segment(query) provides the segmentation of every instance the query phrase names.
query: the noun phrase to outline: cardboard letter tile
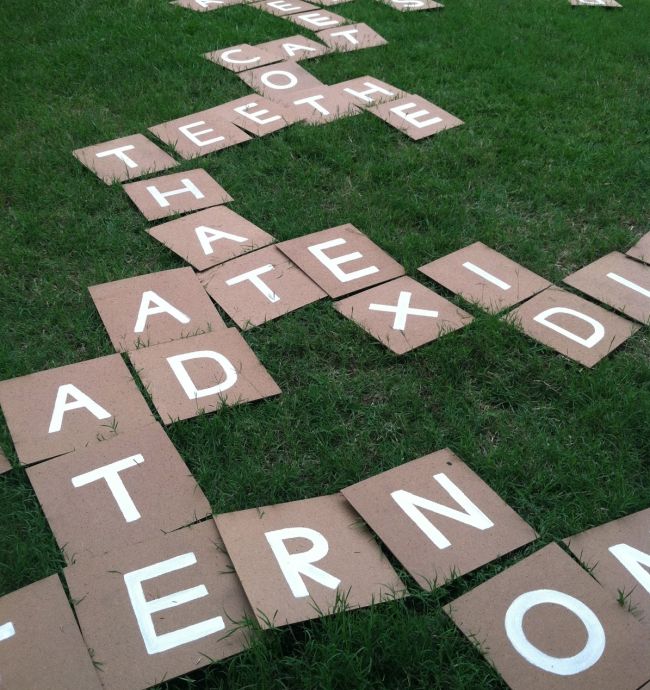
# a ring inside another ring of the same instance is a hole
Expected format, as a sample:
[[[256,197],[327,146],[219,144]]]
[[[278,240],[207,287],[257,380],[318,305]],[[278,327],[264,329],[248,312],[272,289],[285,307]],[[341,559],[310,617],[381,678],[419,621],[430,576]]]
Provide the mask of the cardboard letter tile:
[[[272,243],[275,238],[225,206],[215,206],[199,212],[187,215],[182,218],[149,228],[149,234],[161,242],[198,270],[202,271],[223,262]]]
[[[131,352],[129,357],[152,398],[155,407],[165,424],[220,409],[224,405],[233,405],[278,395],[281,391],[245,341],[235,328],[215,332]]]
[[[650,268],[617,252],[612,252],[565,278],[563,282],[638,321],[647,324],[650,319]]]
[[[344,117],[358,114],[362,111],[355,105],[351,97],[344,94],[332,87],[324,86],[284,95],[279,93],[272,96],[272,98],[279,100],[292,108],[299,116],[300,120],[312,124],[323,124]]]
[[[316,36],[328,46],[338,52],[347,52],[366,48],[379,46],[387,44],[387,41],[365,23],[360,23],[343,26],[339,28],[327,29],[317,32]]]
[[[625,606],[629,608],[639,620],[650,623],[650,508],[588,530],[564,540],[574,554],[609,593],[614,598],[624,597]]]
[[[259,46],[252,46],[248,44],[241,44],[233,47],[210,52],[203,55],[207,59],[223,67],[236,73],[269,64],[279,60],[276,56],[269,53]]]
[[[0,382],[0,403],[20,462],[26,465],[65,454],[119,434],[134,431],[153,423],[154,419],[120,355],[115,354]]]
[[[263,2],[256,2],[251,6],[277,16],[283,17],[292,14],[314,10],[318,10],[318,6],[301,0],[266,0]]]
[[[464,124],[461,120],[426,100],[416,95],[410,95],[391,102],[384,103],[369,109],[375,115],[414,140],[419,140],[433,135],[445,130]]]
[[[251,614],[239,581],[225,552],[213,520],[97,558],[67,567],[64,572],[84,637],[101,669],[100,676],[105,690],[142,690],[238,653],[247,647],[249,641],[239,623]]]
[[[149,128],[152,133],[170,146],[185,159],[189,159],[233,146],[251,140],[250,136],[233,124],[216,115],[213,108],[202,112],[187,116]]]
[[[298,119],[292,111],[281,105],[256,94],[252,94],[219,106],[215,110],[220,116],[252,134],[259,137],[270,134],[294,123]]]
[[[203,289],[193,270],[185,267],[125,279],[90,287],[89,291],[114,346],[117,351],[126,351],[170,341],[207,332],[225,329],[225,324]]]
[[[596,581],[556,544],[551,544],[451,603],[445,610],[459,628],[483,653],[513,690],[636,690],[650,678],[650,632],[628,612],[611,598]]]
[[[315,87],[322,88],[323,84],[311,74],[294,62],[288,61],[247,71],[239,74],[240,78],[246,82],[250,87],[267,97],[272,99],[276,93],[286,94],[296,92]]]
[[[0,648],[1,688],[9,690],[101,690],[101,686],[89,652],[83,640],[59,577],[53,575],[0,598]]]
[[[345,489],[341,492],[416,581],[425,589],[440,586],[449,580],[467,573],[534,540],[537,535],[501,498],[449,449],[444,449],[377,475]]]
[[[609,8],[619,8],[623,7],[615,0],[570,0],[570,4],[573,6],[599,6]]]
[[[127,184],[122,187],[136,206],[148,220],[154,220],[174,215],[225,203],[232,201],[232,197],[203,169],[195,169],[189,171]]]
[[[145,174],[162,171],[177,165],[176,161],[142,134],[137,134],[73,151],[73,155],[85,166],[91,170],[107,184],[139,177]]]
[[[419,271],[454,293],[492,313],[496,313],[521,302],[550,286],[549,282],[479,241],[466,247],[420,267]]]
[[[346,24],[348,20],[341,16],[325,10],[317,9],[319,10],[287,16],[288,20],[302,27],[315,32],[324,29]]]
[[[638,326],[584,299],[555,287],[550,287],[521,305],[504,317],[531,337],[587,367],[592,367],[620,345],[638,330]]]
[[[256,617],[263,627],[280,626],[319,617],[340,609],[342,601],[348,608],[358,608],[405,595],[405,588],[369,531],[341,495],[326,496],[220,515],[216,517],[217,525]]]
[[[407,96],[407,93],[391,85],[369,76],[365,76],[332,85],[333,87],[347,95],[352,97],[354,103],[362,107],[366,107],[391,101]]]
[[[639,260],[646,264],[650,264],[650,232],[642,236],[639,240],[627,253],[628,256]]]
[[[113,551],[119,550],[128,545],[156,538],[210,515],[211,508],[186,465],[160,426],[153,424],[133,434],[124,434],[115,439],[72,453],[53,462],[47,462],[28,469],[28,476],[59,546],[64,552],[68,563],[78,562]]]
[[[335,303],[335,308],[342,314],[353,321],[395,353],[402,354],[434,340],[443,335],[463,327],[473,321],[471,316],[434,292],[405,276],[364,291]]]
[[[330,49],[320,43],[300,35],[294,35],[289,37],[260,44],[258,47],[263,49],[267,52],[275,55],[278,59],[288,61],[298,61],[306,59],[318,57],[328,53]]]
[[[319,6],[329,7],[346,3],[351,2],[351,0],[315,0]]]
[[[240,328],[245,329],[262,324],[327,296],[319,287],[274,246],[270,246],[231,261],[203,273],[200,278],[207,292],[228,314]]]
[[[444,5],[433,0],[384,0],[384,3],[402,12],[417,11],[442,9]]]
[[[5,473],[11,470],[12,466],[5,454],[3,450],[0,447],[0,475]]]
[[[222,8],[230,4],[227,0],[174,0],[169,4],[173,4],[199,12],[206,12]]]
[[[285,254],[330,296],[336,298],[389,280],[404,275],[404,268],[377,246],[366,236],[350,223],[304,236],[278,244],[278,248]]]

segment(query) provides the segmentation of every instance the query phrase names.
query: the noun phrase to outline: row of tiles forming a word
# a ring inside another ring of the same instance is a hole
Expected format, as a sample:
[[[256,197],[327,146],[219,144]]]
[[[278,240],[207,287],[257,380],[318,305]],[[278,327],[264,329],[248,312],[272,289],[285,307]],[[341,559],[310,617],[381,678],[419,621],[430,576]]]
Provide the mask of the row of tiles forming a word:
[[[312,4],[299,0],[269,0],[265,1],[253,0],[173,0],[169,3],[199,12],[207,12],[238,5],[248,5],[256,9],[269,12],[276,15],[291,12],[304,12],[309,10],[313,11],[320,9],[315,5],[326,6],[333,6],[350,2],[350,0],[313,0],[317,4]],[[441,9],[445,6],[434,0],[381,0],[382,3],[400,11],[417,11]],[[571,0],[575,3],[581,2],[585,4],[608,3],[614,3],[616,0]]]

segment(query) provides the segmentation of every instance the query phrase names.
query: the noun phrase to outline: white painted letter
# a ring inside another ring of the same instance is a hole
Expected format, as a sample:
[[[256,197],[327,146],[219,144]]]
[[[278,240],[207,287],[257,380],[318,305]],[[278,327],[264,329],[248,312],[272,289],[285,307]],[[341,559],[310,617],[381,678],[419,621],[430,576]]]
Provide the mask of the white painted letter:
[[[342,29],[338,31],[330,33],[330,37],[344,36],[349,43],[353,45],[358,45],[359,41],[353,35],[358,33],[358,29]]]
[[[79,488],[104,478],[126,521],[131,522],[138,520],[141,516],[129,494],[119,474],[123,470],[136,466],[144,462],[144,458],[140,453],[74,477],[70,480],[74,487]]]
[[[322,534],[312,529],[296,527],[277,530],[265,533],[266,538],[275,556],[294,597],[301,598],[309,596],[309,592],[302,578],[303,575],[330,589],[336,589],[341,581],[337,578],[312,564],[322,559],[327,555],[329,548],[328,542]],[[312,542],[312,545],[308,551],[302,553],[290,554],[283,541],[295,538],[302,538]]]
[[[374,101],[375,99],[371,97],[371,94],[376,93],[381,93],[388,96],[395,96],[398,95],[378,85],[375,85],[370,82],[363,82],[364,86],[369,87],[364,91],[356,91],[353,89],[348,87],[344,87],[344,91],[369,103]]]
[[[513,601],[506,613],[504,623],[507,636],[514,648],[526,661],[547,672],[562,676],[572,676],[589,669],[599,660],[605,650],[606,642],[605,632],[599,620],[592,610],[582,602],[574,597],[556,590],[539,589],[522,594]],[[553,604],[561,606],[572,612],[580,619],[587,631],[587,640],[583,649],[576,655],[569,657],[556,657],[548,655],[536,647],[527,639],[523,627],[523,618],[529,610],[540,604]]]
[[[155,630],[152,617],[157,612],[190,602],[208,595],[208,591],[204,584],[155,599],[147,600],[142,586],[142,582],[194,565],[197,561],[195,554],[190,552],[125,574],[124,579],[131,604],[148,654],[160,653],[197,640],[225,629],[223,618],[219,616],[170,632],[158,635]]]
[[[318,12],[312,12],[298,15],[302,20],[314,26],[319,27],[335,26],[341,22],[335,19],[331,19],[323,15]]]
[[[467,261],[462,264],[464,268],[465,268],[496,286],[505,291],[510,290],[512,286],[469,261]]]
[[[229,57],[231,54],[244,52],[242,51],[244,50],[235,48],[233,49],[227,50],[220,54],[220,59],[226,62],[237,64],[252,64],[260,61],[261,57],[257,57],[244,60],[239,60]]]
[[[450,508],[438,503],[403,490],[398,490],[391,493],[391,497],[407,515],[440,550],[451,546],[451,542],[420,512],[419,507],[481,530],[487,530],[495,525],[443,472],[432,476],[458,504],[462,507],[465,512]]]
[[[227,280],[225,285],[232,286],[241,283],[245,281],[249,281],[265,296],[267,300],[273,303],[280,301],[279,296],[271,290],[271,288],[259,278],[259,276],[273,270],[273,264],[268,264]]]
[[[650,298],[650,290],[646,289],[631,281],[615,273],[611,272],[607,274],[607,277],[616,282],[635,291],[645,297]]]
[[[0,641],[3,641],[15,636],[15,630],[14,626],[12,622],[7,622],[7,623],[0,625]]]
[[[71,410],[85,408],[98,419],[106,419],[111,417],[111,414],[72,384],[64,384],[59,387],[56,398],[48,433],[57,432],[61,430],[64,413]],[[68,396],[74,399],[74,402],[67,403]]]
[[[270,112],[268,109],[261,109],[255,112],[247,112],[248,110],[257,106],[258,104],[254,102],[241,106],[235,107],[234,111],[260,125],[268,124],[276,121],[282,119],[280,115],[273,115],[267,118],[263,118],[264,115]]]
[[[317,49],[306,45],[289,43],[283,43],[282,47],[287,54],[291,57],[295,56],[299,52],[304,51],[313,52],[317,52]]]
[[[156,292],[148,290],[143,292],[134,331],[136,333],[141,333],[144,331],[148,317],[152,315],[163,313],[167,313],[181,323],[186,324],[190,322],[191,318],[160,297]],[[155,307],[149,306],[153,303]]]
[[[289,72],[281,70],[272,70],[262,74],[261,79],[262,83],[269,88],[276,90],[284,90],[292,88],[299,82],[296,76]],[[274,82],[270,78],[278,76],[287,81],[282,83]]]
[[[205,121],[201,120],[180,127],[177,129],[193,143],[198,146],[205,146],[225,140],[225,136],[218,136],[210,139],[202,140],[199,138],[201,135],[216,131],[212,128],[209,128],[193,133],[189,131],[190,129],[198,126],[205,125]]]
[[[534,317],[535,321],[557,332],[567,338],[587,348],[592,348],[605,336],[605,329],[601,323],[587,315],[569,308],[559,307],[554,307],[546,310]],[[558,313],[570,315],[583,320],[591,325],[594,329],[594,333],[588,338],[583,338],[564,328],[549,321],[548,318]]]
[[[223,355],[214,351],[197,351],[168,357],[167,360],[174,373],[189,399],[195,399],[217,394],[224,392],[234,386],[238,378],[236,369],[228,359]],[[225,374],[225,378],[223,382],[207,388],[197,389],[191,378],[184,367],[183,362],[202,358],[211,359],[218,363],[222,368]]]
[[[198,200],[203,199],[204,195],[189,178],[182,178],[181,181],[184,186],[178,189],[167,192],[161,192],[153,185],[146,187],[147,191],[151,194],[160,207],[165,208],[170,205],[166,198],[168,197],[178,195],[185,193],[190,193]]]
[[[349,273],[345,273],[338,265],[363,258],[363,255],[359,252],[355,252],[335,258],[331,258],[324,254],[324,250],[347,243],[342,237],[329,241],[308,247],[308,250],[341,282],[348,282],[369,275],[376,273],[380,270],[374,265]]]
[[[134,149],[135,145],[128,145],[117,148],[103,151],[95,154],[97,158],[104,158],[113,155],[120,159],[129,168],[135,168],[139,165],[123,152]]]
[[[327,109],[318,103],[318,101],[323,99],[325,95],[319,94],[299,99],[294,101],[294,105],[300,105],[308,103],[310,105],[321,113],[326,116],[331,114]]]
[[[608,549],[611,554],[620,562],[650,595],[650,573],[644,568],[650,568],[650,555],[626,544],[621,543],[613,546]]]
[[[217,229],[213,229],[206,226],[199,226],[195,228],[195,233],[199,241],[205,255],[209,255],[213,254],[212,243],[218,240],[225,239],[235,242],[240,243],[246,242],[248,238],[228,233]]]
[[[384,312],[394,312],[395,316],[392,328],[396,330],[404,331],[408,315],[414,315],[433,318],[438,317],[438,312],[434,310],[419,309],[415,308],[410,308],[410,300],[413,293],[406,291],[401,291],[399,296],[397,305],[395,306],[371,303],[368,308],[370,310]]]

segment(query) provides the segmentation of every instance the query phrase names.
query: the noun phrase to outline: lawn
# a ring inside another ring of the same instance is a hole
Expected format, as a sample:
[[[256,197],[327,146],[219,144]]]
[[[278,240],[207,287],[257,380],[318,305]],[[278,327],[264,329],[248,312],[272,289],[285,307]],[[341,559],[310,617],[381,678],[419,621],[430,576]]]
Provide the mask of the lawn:
[[[282,389],[282,396],[172,425],[167,431],[210,501],[215,514],[336,492],[352,483],[444,447],[450,447],[541,535],[532,546],[432,592],[423,592],[402,572],[412,594],[409,599],[268,632],[249,651],[167,684],[168,688],[502,688],[503,682],[441,610],[442,606],[545,544],[650,506],[650,329],[645,327],[591,371],[534,342],[501,320],[436,287],[476,318],[468,327],[398,358],[322,301],[247,332],[244,337]],[[622,0],[625,9],[571,8],[566,0],[449,0],[440,12],[402,13],[372,0],[356,0],[333,9],[353,21],[366,22],[389,41],[387,46],[306,61],[301,64],[326,84],[368,74],[429,100],[464,120],[466,125],[415,143],[368,113],[319,127],[298,125],[194,161],[172,171],[203,167],[235,198],[230,207],[282,241],[350,221],[405,266],[407,274],[432,287],[416,268],[478,239],[557,284],[568,274],[611,251],[626,251],[650,226],[648,131],[650,95],[648,87],[650,2]],[[150,126],[237,98],[251,91],[237,76],[203,59],[203,52],[241,43],[253,44],[308,31],[244,5],[199,15],[158,0],[4,0],[2,28],[2,214],[0,380],[113,353],[86,287],[185,264],[144,232],[148,225],[118,185],[106,186],[74,159],[71,150],[139,132]],[[63,561],[23,469],[0,477],[0,595],[62,570]],[[0,445],[17,466],[5,422],[0,425]]]

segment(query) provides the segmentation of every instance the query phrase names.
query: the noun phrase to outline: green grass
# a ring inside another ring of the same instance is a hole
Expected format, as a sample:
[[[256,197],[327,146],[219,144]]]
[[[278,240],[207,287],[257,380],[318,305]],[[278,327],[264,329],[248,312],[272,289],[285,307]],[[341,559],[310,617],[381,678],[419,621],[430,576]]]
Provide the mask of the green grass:
[[[369,74],[431,100],[466,121],[464,126],[416,144],[367,113],[318,128],[300,126],[182,165],[205,167],[235,198],[232,208],[282,240],[352,221],[417,277],[416,267],[479,239],[553,281],[613,250],[624,250],[648,229],[648,82],[650,2],[626,0],[622,11],[570,7],[565,0],[448,0],[443,12],[404,14],[369,0],[356,0],[335,10],[352,20],[366,22],[389,41],[389,46],[308,61],[302,64],[327,84]],[[541,534],[535,547],[649,506],[650,332],[646,327],[591,372],[526,338],[501,321],[453,298],[477,317],[470,326],[398,359],[323,301],[246,333],[245,337],[284,392],[279,398],[176,424],[168,432],[218,513],[324,494],[448,445]],[[147,224],[118,186],[106,187],[71,156],[72,149],[143,131],[151,126],[249,93],[238,77],[201,58],[202,52],[243,42],[257,43],[304,31],[287,22],[242,6],[199,15],[170,5],[164,0],[93,0],[3,1],[2,138],[0,145],[2,219],[0,380],[111,353],[110,343],[86,289],[89,285],[183,265],[181,261],[145,233]],[[410,579],[413,598],[266,633],[251,651],[169,683],[167,688],[502,688],[496,674],[440,610],[443,604],[504,569],[534,547],[431,593],[420,593]],[[0,478],[0,594],[9,592],[61,569],[62,559],[22,469]],[[1,424],[0,444],[16,462],[5,424]]]

